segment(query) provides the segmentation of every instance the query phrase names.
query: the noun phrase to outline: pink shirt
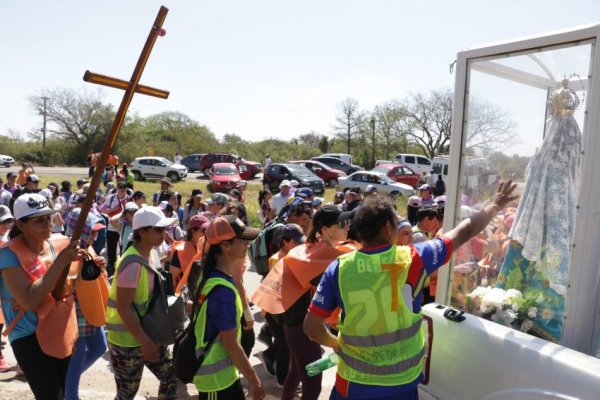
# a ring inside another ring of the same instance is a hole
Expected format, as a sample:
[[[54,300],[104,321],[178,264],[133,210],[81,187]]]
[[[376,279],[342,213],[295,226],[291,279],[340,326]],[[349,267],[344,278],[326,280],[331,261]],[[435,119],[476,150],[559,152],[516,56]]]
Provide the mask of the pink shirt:
[[[124,288],[137,288],[140,277],[141,268],[147,268],[136,262],[132,262],[125,267],[127,268],[119,267],[120,271],[117,277],[117,287]],[[151,296],[153,290],[154,284],[154,271],[148,270],[148,292]]]

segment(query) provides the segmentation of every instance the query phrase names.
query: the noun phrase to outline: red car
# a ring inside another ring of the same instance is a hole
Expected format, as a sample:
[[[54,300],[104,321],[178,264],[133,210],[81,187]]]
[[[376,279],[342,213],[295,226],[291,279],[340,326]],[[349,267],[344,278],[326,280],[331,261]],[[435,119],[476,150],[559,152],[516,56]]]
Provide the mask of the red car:
[[[212,165],[209,183],[209,190],[213,192],[226,192],[232,189],[237,188],[238,184],[241,179],[238,169],[233,163],[216,163]]]
[[[236,164],[243,179],[248,180],[253,179],[255,175],[261,172],[261,164],[256,162],[246,160],[236,154],[226,153],[208,153],[201,156],[200,158],[199,165],[197,169],[203,172],[206,177],[210,176],[212,170],[212,166],[217,163],[232,163]]]
[[[408,167],[403,164],[389,163],[381,164],[370,171],[383,173],[393,180],[402,183],[415,187],[420,179],[420,176],[413,171]]]
[[[334,169],[326,165],[321,162],[313,160],[298,160],[294,161],[289,161],[289,163],[295,164],[299,164],[304,166],[311,171],[320,178],[328,185],[332,187],[336,186],[338,182],[338,178],[347,176],[347,174],[340,170]]]

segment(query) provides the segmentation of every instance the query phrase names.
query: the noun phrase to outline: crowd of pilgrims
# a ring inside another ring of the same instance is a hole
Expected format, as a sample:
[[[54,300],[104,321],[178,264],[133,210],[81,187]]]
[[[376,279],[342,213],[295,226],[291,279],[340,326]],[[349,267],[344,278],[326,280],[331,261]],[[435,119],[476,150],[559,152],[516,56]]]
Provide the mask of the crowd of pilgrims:
[[[332,203],[315,196],[310,188],[297,188],[295,182],[283,181],[276,196],[266,189],[260,191],[258,217],[262,224],[260,228],[249,227],[244,203],[255,200],[245,198],[245,181],[228,193],[214,193],[207,200],[199,188],[185,201],[168,178],[161,179],[159,190],[151,194],[135,191],[127,171],[118,174],[116,184],[108,182],[94,194],[95,200],[86,218],[78,243],[60,240],[73,234],[90,185],[86,179],[78,179],[74,188],[70,181],[52,182],[42,188],[33,167],[25,165],[18,174],[8,173],[0,188],[0,286],[4,329],[19,365],[9,365],[0,352],[0,371],[16,370],[25,377],[35,397],[41,399],[79,399],[78,389],[81,376],[94,362],[108,351],[116,385],[116,399],[133,399],[138,391],[144,365],[160,380],[159,399],[177,398],[177,382],[169,347],[155,344],[141,327],[133,307],[151,297],[155,282],[150,265],[169,271],[171,289],[176,294],[187,293],[190,304],[207,294],[206,288],[213,281],[219,283],[210,293],[200,321],[204,340],[217,332],[220,338],[213,346],[221,346],[233,363],[218,373],[195,376],[194,381],[201,398],[261,398],[265,396],[263,385],[249,360],[256,338],[267,346],[266,350],[256,354],[265,370],[282,390],[281,399],[317,399],[321,393],[322,375],[307,376],[306,365],[322,357],[322,347],[303,332],[303,323],[309,310],[320,311],[311,301],[325,268],[339,256],[361,248],[360,233],[353,222],[356,213],[368,199],[381,198],[374,187],[337,192]],[[94,288],[104,295],[90,296],[77,283],[73,289],[77,329],[74,350],[65,357],[50,355],[42,336],[40,307],[47,302],[65,267],[76,257],[92,259],[102,272],[96,279]],[[259,271],[263,278],[279,264],[293,264],[296,257],[319,265],[320,272],[306,277],[308,290],[282,294],[281,312],[271,312],[273,305],[258,294],[244,290],[244,273],[256,273],[247,255],[248,244],[267,228],[265,238],[269,270]],[[431,239],[443,232],[444,193],[434,198],[431,187],[425,184],[409,199],[407,210],[393,211],[397,217],[397,245],[410,245]],[[492,271],[502,256],[503,236],[510,224],[496,224],[494,231],[475,236],[459,257],[459,263],[471,263],[493,255]],[[435,274],[424,285],[418,307],[434,300]],[[260,330],[254,330],[254,310],[260,309],[266,322]],[[336,333],[336,315],[329,315],[329,330]],[[138,256],[123,266],[121,261],[132,254]],[[32,260],[43,268],[25,265]],[[240,382],[239,372],[246,377],[245,385]]]

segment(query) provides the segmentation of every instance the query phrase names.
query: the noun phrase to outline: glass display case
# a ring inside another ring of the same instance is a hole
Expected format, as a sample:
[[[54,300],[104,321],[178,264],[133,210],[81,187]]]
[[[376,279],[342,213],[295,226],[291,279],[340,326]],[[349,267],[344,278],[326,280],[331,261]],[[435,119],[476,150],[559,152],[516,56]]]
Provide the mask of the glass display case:
[[[540,37],[488,46],[459,53],[453,120],[447,203],[444,227],[448,229],[475,213],[495,192],[499,182],[511,180],[516,183],[520,197],[493,221],[483,232],[456,251],[448,268],[440,273],[437,301],[527,333],[595,355],[599,353],[598,322],[600,267],[600,205],[592,200],[600,194],[599,166],[594,161],[600,158],[600,144],[598,140],[598,100],[600,93],[593,71],[599,59],[595,56],[598,25]]]

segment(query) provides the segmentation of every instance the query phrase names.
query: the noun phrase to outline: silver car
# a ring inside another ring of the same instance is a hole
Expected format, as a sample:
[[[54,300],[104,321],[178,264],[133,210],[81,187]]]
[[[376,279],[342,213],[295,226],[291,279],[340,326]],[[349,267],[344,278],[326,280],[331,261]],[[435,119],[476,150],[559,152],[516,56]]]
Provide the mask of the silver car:
[[[173,181],[177,181],[186,177],[188,172],[186,167],[180,164],[175,164],[166,158],[160,157],[137,157],[129,168],[137,180],[168,177]]]
[[[338,184],[335,189],[338,191],[344,191],[353,187],[359,187],[363,192],[370,185],[377,189],[378,194],[387,195],[391,197],[403,196],[410,197],[415,193],[414,188],[406,184],[395,182],[386,175],[382,173],[370,171],[358,171],[346,177],[342,177],[338,178]]]
[[[0,165],[4,166],[5,167],[9,167],[13,165],[14,163],[14,159],[10,156],[4,155],[0,155]]]

